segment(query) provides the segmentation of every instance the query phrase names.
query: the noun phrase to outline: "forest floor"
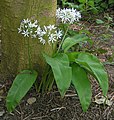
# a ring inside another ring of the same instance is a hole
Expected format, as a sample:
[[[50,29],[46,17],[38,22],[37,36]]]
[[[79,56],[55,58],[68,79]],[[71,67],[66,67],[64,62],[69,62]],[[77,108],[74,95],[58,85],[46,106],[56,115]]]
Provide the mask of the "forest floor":
[[[54,86],[53,90],[48,93],[44,94],[36,93],[36,92],[33,87],[28,93],[22,100],[21,102],[12,113],[8,113],[5,106],[5,98],[11,82],[10,78],[5,81],[2,81],[2,77],[0,75],[0,120],[114,120],[114,32],[112,32],[112,30],[114,31],[114,26],[111,26],[108,31],[106,31],[107,27],[103,25],[99,25],[94,22],[96,21],[92,19],[92,18],[97,19],[102,19],[103,17],[98,18],[98,16],[94,17],[92,17],[91,16],[91,20],[82,21],[84,28],[85,29],[89,31],[92,35],[92,38],[94,42],[94,46],[91,48],[95,55],[96,55],[100,58],[101,62],[105,62],[105,67],[108,73],[109,77],[109,85],[108,98],[110,105],[104,105],[100,103],[96,103],[95,100],[101,100],[102,96],[102,92],[98,85],[96,81],[92,79],[92,93],[93,93],[92,97],[92,101],[90,106],[87,112],[83,112],[77,95],[72,87],[68,90],[63,100],[60,96],[60,95],[55,86]],[[112,16],[113,19],[114,17],[114,12],[109,14],[113,15]],[[74,28],[77,29],[77,26],[74,25]]]

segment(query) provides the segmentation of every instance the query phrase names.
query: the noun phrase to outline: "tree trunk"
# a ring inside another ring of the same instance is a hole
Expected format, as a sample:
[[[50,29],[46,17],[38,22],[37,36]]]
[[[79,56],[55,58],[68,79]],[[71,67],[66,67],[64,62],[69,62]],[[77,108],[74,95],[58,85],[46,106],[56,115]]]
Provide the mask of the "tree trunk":
[[[38,20],[38,22],[41,26],[44,25],[55,24],[56,4],[57,6],[56,0],[0,0],[1,7],[2,21],[2,33],[1,31],[2,37],[2,54],[1,63],[2,71],[5,77],[10,75],[14,75],[18,73],[19,71],[24,69],[28,69],[28,58],[26,42],[27,42],[28,38],[25,37],[25,38],[21,35],[19,34],[17,28],[19,27],[21,20],[29,18],[30,19]],[[53,53],[52,49],[49,44],[43,45],[40,43],[39,43],[37,39],[29,39],[30,42],[31,54],[32,67],[40,72],[40,74],[44,71],[45,67],[45,63],[44,59],[42,55],[42,52],[44,52],[50,55]]]

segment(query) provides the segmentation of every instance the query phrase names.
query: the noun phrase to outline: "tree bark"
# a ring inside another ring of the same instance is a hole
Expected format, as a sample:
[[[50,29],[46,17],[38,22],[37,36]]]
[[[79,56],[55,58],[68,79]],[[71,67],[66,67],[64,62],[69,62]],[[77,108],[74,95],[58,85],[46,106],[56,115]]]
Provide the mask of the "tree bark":
[[[2,73],[3,73],[5,77],[10,75],[14,75],[18,73],[19,71],[24,69],[28,69],[28,61],[27,46],[26,46],[28,38],[24,38],[20,33],[19,35],[17,28],[19,27],[21,20],[29,18],[28,19],[38,20],[39,24],[42,26],[44,25],[55,24],[56,7],[57,5],[56,0],[0,0],[1,7],[1,11],[2,21],[1,20],[2,26],[1,36],[2,40],[2,54],[1,63]],[[45,63],[44,59],[42,55],[42,52],[44,52],[50,55],[53,53],[51,46],[47,44],[46,45],[42,45],[42,44],[38,42],[38,39],[29,39],[30,42],[31,54],[32,67],[37,70],[38,70],[40,74],[44,71],[45,67]]]

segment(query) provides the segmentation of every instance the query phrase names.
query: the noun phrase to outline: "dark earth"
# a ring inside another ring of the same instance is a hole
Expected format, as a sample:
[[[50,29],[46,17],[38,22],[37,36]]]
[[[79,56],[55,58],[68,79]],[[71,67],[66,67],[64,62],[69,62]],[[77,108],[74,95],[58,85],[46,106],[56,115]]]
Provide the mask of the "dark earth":
[[[105,62],[105,67],[108,73],[109,77],[109,90],[107,95],[109,100],[112,104],[108,106],[109,105],[99,104],[95,103],[95,97],[97,96],[101,97],[102,96],[102,92],[97,83],[96,80],[92,79],[91,81],[92,85],[92,89],[93,93],[92,100],[91,104],[89,108],[85,113],[83,112],[80,104],[79,99],[75,91],[71,85],[71,87],[67,92],[64,98],[61,98],[59,93],[55,86],[54,85],[52,91],[49,92],[44,94],[38,93],[35,91],[34,87],[29,91],[27,95],[23,98],[21,102],[12,113],[8,113],[6,108],[5,105],[5,98],[7,94],[7,92],[11,85],[12,78],[8,78],[7,80],[3,81],[2,75],[0,75],[0,120],[114,120],[114,58],[111,58],[114,54],[114,49],[111,49],[111,46],[114,46],[114,32],[106,31],[106,28],[101,25],[97,25],[94,20],[92,21],[83,21],[85,29],[87,29],[93,34],[92,37],[95,43],[93,47],[92,48],[93,51],[96,50],[96,46],[99,48],[105,49],[106,50],[105,54],[98,51],[95,51],[94,54],[98,56],[100,58],[101,62]],[[107,34],[107,33],[111,35],[111,37],[103,41],[101,37],[102,34]],[[35,98],[36,100],[32,103],[31,104],[26,101],[30,98]],[[114,29],[113,25],[109,28],[114,31]],[[111,13],[113,19],[114,17],[114,11],[113,14]],[[112,61],[110,63],[109,60],[110,57]]]

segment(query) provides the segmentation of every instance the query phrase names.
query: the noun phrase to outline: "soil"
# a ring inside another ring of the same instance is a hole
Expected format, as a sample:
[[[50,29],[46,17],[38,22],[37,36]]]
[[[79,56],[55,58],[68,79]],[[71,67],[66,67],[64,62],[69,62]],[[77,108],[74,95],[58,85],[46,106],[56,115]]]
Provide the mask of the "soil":
[[[101,91],[99,87],[95,81],[93,79],[92,81],[92,85],[93,93],[92,102],[87,112],[85,113],[83,112],[80,104],[79,99],[73,88],[70,88],[63,99],[61,98],[59,92],[55,90],[48,93],[41,95],[43,94],[36,93],[36,92],[33,87],[29,92],[23,99],[18,107],[16,107],[15,111],[11,113],[8,113],[5,106],[5,99],[3,98],[1,99],[0,104],[0,111],[1,113],[4,109],[5,113],[0,118],[0,120],[114,120],[114,76],[113,71],[114,73],[114,66],[108,65],[106,67],[110,77],[109,82],[110,87],[109,88],[108,97],[113,103],[111,106],[105,106],[102,104],[96,104],[94,101],[95,96],[101,93]],[[36,98],[36,101],[32,104],[31,105],[27,103],[27,99],[34,97]]]
[[[12,80],[9,77],[6,81],[2,81],[2,77],[0,74],[0,120],[114,120],[114,65],[113,63],[109,64],[108,59],[113,53],[113,49],[112,51],[111,46],[114,46],[114,35],[112,34],[113,35],[110,40],[102,42],[100,41],[98,45],[99,45],[99,47],[107,50],[107,52],[106,53],[100,54],[96,53],[96,54],[100,59],[103,62],[108,62],[105,66],[109,76],[109,85],[108,98],[112,103],[113,104],[109,106],[107,105],[99,104],[95,103],[95,97],[97,96],[101,96],[102,92],[97,83],[93,78],[92,81],[92,88],[93,92],[92,101],[90,106],[88,110],[84,113],[82,110],[77,94],[73,88],[72,86],[67,92],[64,98],[61,98],[59,93],[55,85],[51,92],[44,94],[37,93],[33,87],[28,93],[21,101],[21,102],[12,113],[8,113],[5,106],[5,98],[8,90],[11,84],[10,84]],[[94,35],[94,41],[101,39],[99,36],[103,30],[97,28],[95,24],[93,26],[93,23],[89,23],[85,25]],[[28,104],[27,100],[30,98],[34,98],[33,97],[37,100],[31,104]],[[97,48],[94,45],[93,49]]]

